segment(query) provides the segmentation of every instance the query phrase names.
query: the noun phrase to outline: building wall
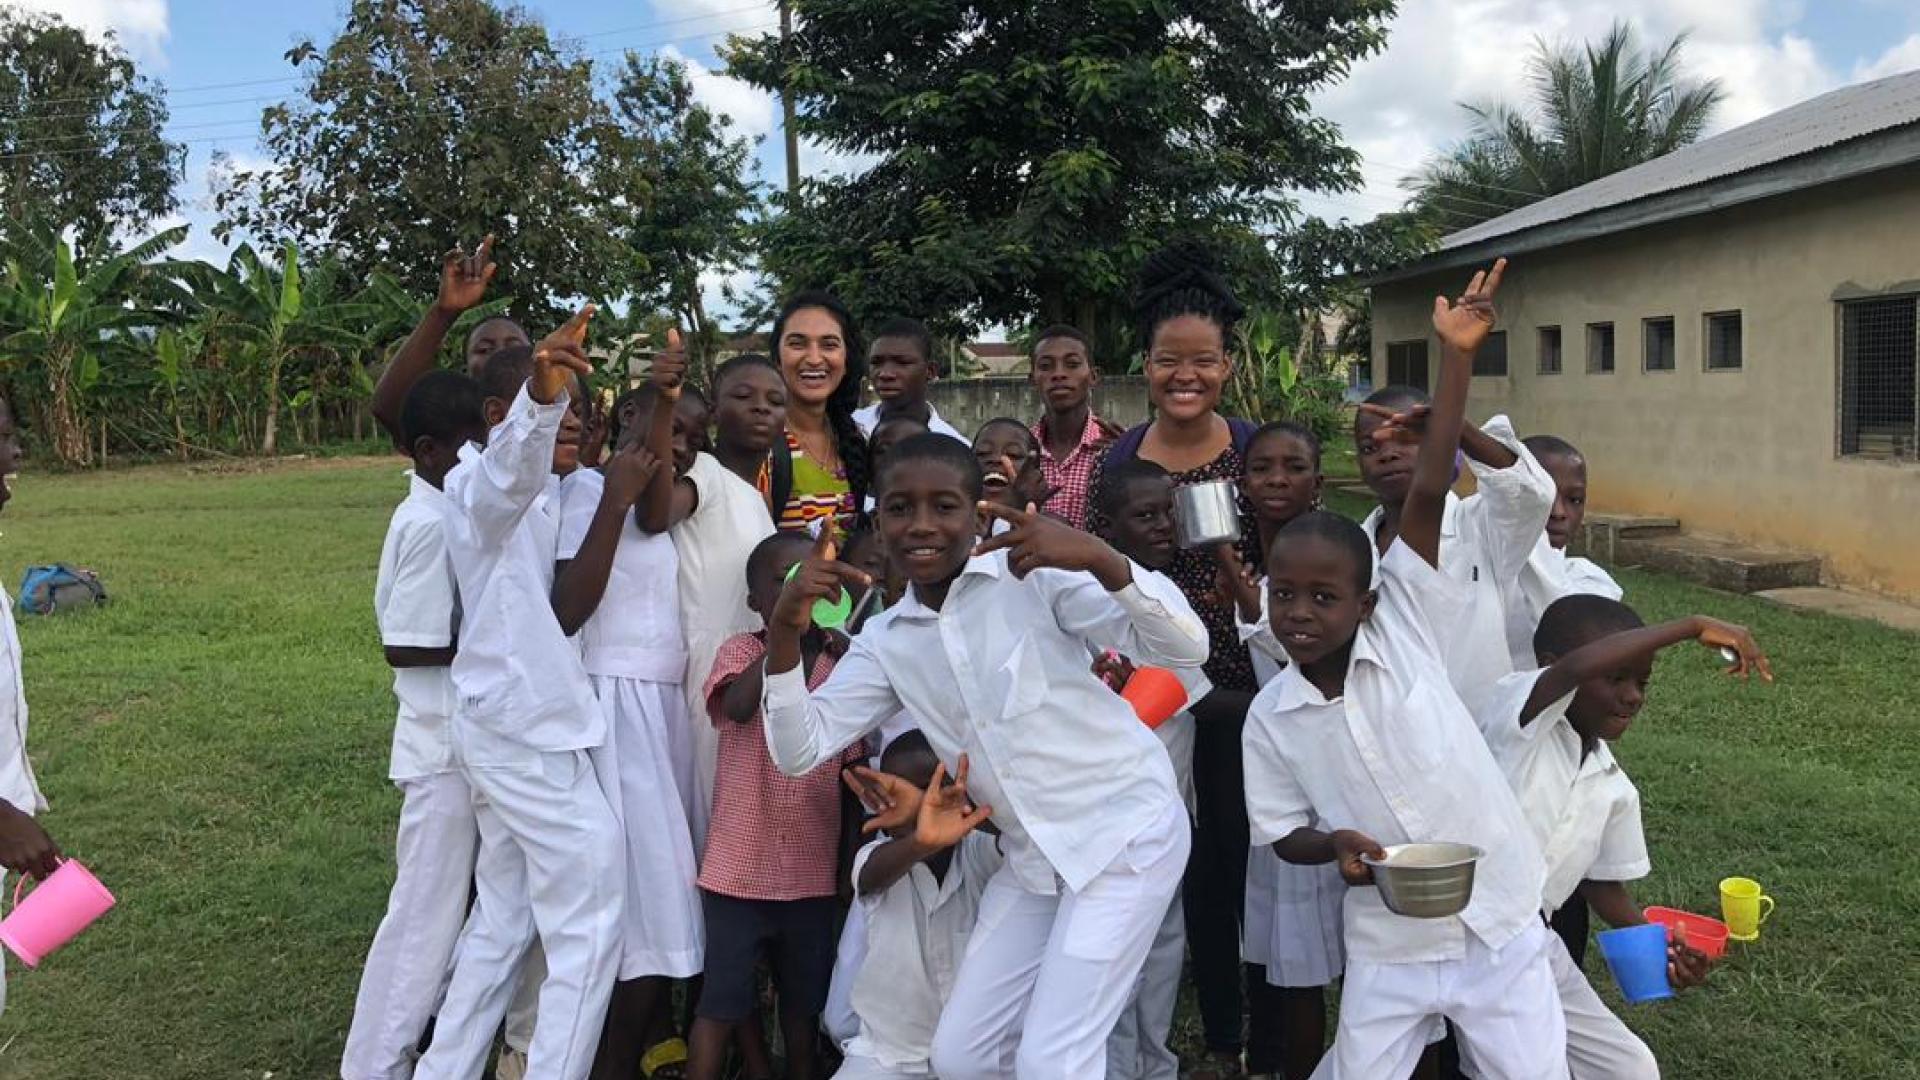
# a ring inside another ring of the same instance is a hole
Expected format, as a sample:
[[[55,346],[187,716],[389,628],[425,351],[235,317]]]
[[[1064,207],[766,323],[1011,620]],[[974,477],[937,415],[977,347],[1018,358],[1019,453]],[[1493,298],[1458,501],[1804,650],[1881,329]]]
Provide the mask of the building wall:
[[[929,388],[929,398],[945,419],[959,430],[970,434],[986,421],[1000,416],[1030,421],[1038,420],[1045,408],[1027,377],[1023,376],[939,380]],[[1104,376],[1093,392],[1093,407],[1098,414],[1127,428],[1148,419],[1147,385],[1143,376]]]
[[[1508,331],[1508,376],[1474,378],[1469,407],[1476,418],[1508,411],[1523,433],[1555,433],[1579,445],[1589,460],[1591,509],[1676,516],[1687,529],[1823,555],[1833,580],[1920,599],[1920,464],[1838,456],[1839,298],[1920,292],[1920,244],[1914,241],[1913,223],[1920,220],[1920,167],[1910,167],[1674,223],[1517,257],[1499,297],[1500,326]],[[1433,370],[1439,362],[1429,323],[1434,295],[1458,293],[1471,272],[1452,271],[1375,288],[1373,343],[1375,384],[1386,385],[1388,343],[1426,336]],[[1744,367],[1734,372],[1704,370],[1704,314],[1730,310],[1743,313]],[[1642,318],[1675,318],[1676,371],[1642,371]],[[1586,371],[1586,323],[1614,322],[1616,369],[1608,375]],[[1563,373],[1538,374],[1538,326],[1562,326]]]

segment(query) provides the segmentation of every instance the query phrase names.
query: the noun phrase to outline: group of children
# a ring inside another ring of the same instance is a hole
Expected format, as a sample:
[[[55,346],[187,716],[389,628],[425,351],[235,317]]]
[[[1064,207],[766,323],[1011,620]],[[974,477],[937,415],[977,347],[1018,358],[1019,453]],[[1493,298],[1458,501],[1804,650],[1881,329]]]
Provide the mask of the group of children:
[[[490,242],[448,255],[436,306],[384,375],[375,405],[415,464],[381,556],[375,606],[399,704],[390,775],[403,791],[394,889],[367,961],[341,1075],[473,1080],[505,1023],[508,1072],[543,1078],[655,1075],[770,1077],[762,975],[769,972],[788,1077],[811,1078],[833,1057],[840,1077],[1177,1077],[1168,1040],[1187,947],[1180,892],[1196,837],[1194,756],[1215,642],[1168,570],[1176,556],[1173,479],[1159,464],[1109,452],[1120,433],[1092,413],[1088,340],[1070,327],[1048,328],[1033,350],[1043,421],[989,420],[969,443],[926,403],[931,344],[915,322],[882,327],[870,362],[879,404],[862,414],[873,483],[857,529],[776,530],[764,483],[787,400],[778,366],[761,356],[731,358],[699,392],[672,337],[643,385],[613,403],[600,465],[583,383],[588,309],[540,341],[497,319],[469,340],[469,375],[429,370],[441,337],[491,278]],[[1641,707],[1654,652],[1690,638],[1736,654],[1735,671],[1772,675],[1746,631],[1703,618],[1643,628],[1604,572],[1563,552],[1585,506],[1585,463],[1569,444],[1463,422],[1471,357],[1491,327],[1502,262],[1433,315],[1443,354],[1436,394],[1383,390],[1354,425],[1361,472],[1381,506],[1363,525],[1318,509],[1322,450],[1311,430],[1283,421],[1245,433],[1239,487],[1253,535],[1213,554],[1262,687],[1244,712],[1244,802],[1251,836],[1240,952],[1271,987],[1286,1076],[1404,1077],[1434,1043],[1457,1042],[1461,1072],[1491,1078],[1657,1076],[1652,1055],[1600,1001],[1579,968],[1588,906],[1612,926],[1645,921],[1624,883],[1649,871],[1636,793],[1608,749]],[[1471,902],[1457,917],[1421,921],[1390,913],[1370,885],[1370,864],[1398,843],[1470,843],[1483,849]],[[1116,691],[1142,666],[1173,670],[1189,693],[1188,709],[1150,730]],[[1674,980],[1699,982],[1705,958],[1676,942]],[[1325,1047],[1326,987],[1341,981],[1338,1032]],[[1462,453],[1479,489],[1464,499],[1450,493]],[[672,1005],[677,982],[692,1013],[683,1026]]]

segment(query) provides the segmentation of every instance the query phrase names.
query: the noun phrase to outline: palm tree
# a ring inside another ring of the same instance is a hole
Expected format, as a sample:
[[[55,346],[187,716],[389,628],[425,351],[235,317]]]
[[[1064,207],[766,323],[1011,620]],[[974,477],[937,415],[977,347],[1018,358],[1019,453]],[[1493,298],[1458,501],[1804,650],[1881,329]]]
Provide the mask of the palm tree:
[[[1403,184],[1413,193],[1412,205],[1444,232],[1455,231],[1658,157],[1697,140],[1725,96],[1718,80],[1686,80],[1682,71],[1683,33],[1661,47],[1642,51],[1631,28],[1617,21],[1599,45],[1555,46],[1539,40],[1528,65],[1535,96],[1531,112],[1505,104],[1463,105],[1474,118],[1469,138],[1433,160]]]

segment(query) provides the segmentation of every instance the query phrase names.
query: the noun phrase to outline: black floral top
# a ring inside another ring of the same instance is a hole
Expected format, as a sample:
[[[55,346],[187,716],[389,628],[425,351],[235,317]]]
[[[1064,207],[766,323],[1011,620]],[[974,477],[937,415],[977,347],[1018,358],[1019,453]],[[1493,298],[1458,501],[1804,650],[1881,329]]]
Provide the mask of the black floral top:
[[[1217,562],[1210,550],[1181,548],[1164,572],[1175,582],[1210,632],[1210,658],[1203,670],[1215,688],[1252,693],[1259,689],[1248,649],[1239,639],[1234,608],[1216,589]],[[1240,483],[1245,469],[1240,447],[1233,442],[1213,461],[1199,468],[1171,474],[1175,486],[1225,479]],[[1248,566],[1259,565],[1258,529],[1249,501],[1243,492],[1238,499],[1241,522],[1240,555]],[[1088,490],[1097,490],[1105,467],[1125,458],[1117,457],[1126,447],[1138,445],[1137,440],[1123,440],[1094,469]],[[1088,505],[1088,530],[1103,533],[1109,521],[1096,505]]]

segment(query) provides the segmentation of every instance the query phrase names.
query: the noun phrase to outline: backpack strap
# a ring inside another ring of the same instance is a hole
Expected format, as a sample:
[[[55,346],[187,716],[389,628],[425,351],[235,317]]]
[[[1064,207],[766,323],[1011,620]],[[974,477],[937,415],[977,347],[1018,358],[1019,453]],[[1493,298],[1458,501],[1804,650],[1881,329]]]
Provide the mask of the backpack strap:
[[[1227,421],[1230,427],[1231,441],[1236,451],[1244,457],[1247,448],[1259,427],[1252,421],[1244,418],[1234,417],[1228,417]]]
[[[793,488],[793,464],[791,448],[787,442],[786,433],[782,429],[770,450],[770,513],[774,523],[778,525],[790,498]]]

